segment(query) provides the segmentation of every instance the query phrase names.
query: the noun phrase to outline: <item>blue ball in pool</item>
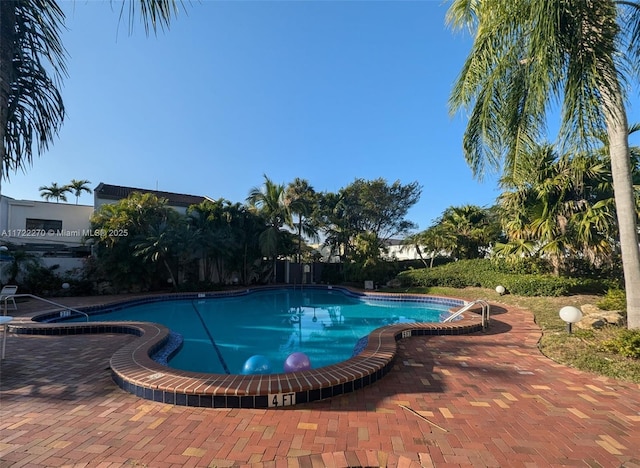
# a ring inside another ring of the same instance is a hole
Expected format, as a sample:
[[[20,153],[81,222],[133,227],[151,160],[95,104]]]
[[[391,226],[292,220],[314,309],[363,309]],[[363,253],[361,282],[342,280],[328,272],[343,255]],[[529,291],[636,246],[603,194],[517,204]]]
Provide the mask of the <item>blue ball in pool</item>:
[[[284,363],[284,372],[286,373],[299,371],[311,369],[311,365],[309,357],[305,353],[299,352],[294,352],[287,357]]]
[[[253,355],[245,361],[242,371],[242,374],[246,375],[257,374],[267,374],[271,373],[271,365],[269,361],[265,356],[261,355]]]

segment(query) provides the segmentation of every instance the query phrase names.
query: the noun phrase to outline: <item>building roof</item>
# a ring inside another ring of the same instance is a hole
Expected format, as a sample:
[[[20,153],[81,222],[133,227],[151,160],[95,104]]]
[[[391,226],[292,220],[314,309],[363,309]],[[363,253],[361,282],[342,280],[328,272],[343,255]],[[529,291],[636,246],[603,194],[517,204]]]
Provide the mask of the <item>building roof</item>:
[[[132,193],[136,192],[141,193],[151,193],[160,198],[167,199],[169,205],[173,206],[188,207],[192,205],[201,203],[208,197],[153,190],[106,184],[101,182],[94,190],[95,198],[114,200],[118,200],[126,198]]]

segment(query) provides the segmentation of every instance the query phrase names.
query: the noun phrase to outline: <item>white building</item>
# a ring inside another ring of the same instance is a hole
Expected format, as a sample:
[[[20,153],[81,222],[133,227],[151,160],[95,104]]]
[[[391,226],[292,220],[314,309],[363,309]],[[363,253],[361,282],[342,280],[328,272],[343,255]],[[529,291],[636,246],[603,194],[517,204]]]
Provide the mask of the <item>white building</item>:
[[[89,219],[93,211],[93,206],[25,200],[18,200],[8,197],[0,196],[0,245],[13,248],[18,248],[42,257],[44,265],[49,266],[56,264],[64,271],[81,266],[81,259],[90,255],[90,250],[84,240],[90,227]]]
[[[383,258],[390,260],[416,260],[421,259],[420,255],[414,244],[403,244],[403,240],[395,239],[389,239],[387,242],[387,252]],[[429,257],[431,252],[422,247],[421,248],[423,257]]]
[[[390,239],[386,241],[387,251],[381,252],[383,260],[393,261],[416,260],[420,260],[420,256],[414,244],[404,245],[402,240],[396,239]],[[310,244],[310,247],[314,248],[320,255],[322,260],[320,261],[327,263],[335,263],[340,262],[340,257],[337,255],[332,255],[329,247],[325,246],[322,244]],[[422,247],[422,254],[424,258],[430,258],[431,252]]]
[[[20,249],[40,257],[44,266],[60,265],[59,272],[65,272],[82,266],[82,260],[91,254],[91,247],[86,241],[91,229],[90,219],[95,210],[106,203],[114,203],[129,196],[132,192],[151,193],[167,200],[169,206],[184,214],[190,205],[200,203],[207,198],[205,197],[127,187],[101,183],[94,189],[94,206],[26,200],[18,200],[0,195],[0,249],[3,245],[11,250]],[[11,256],[5,252],[0,252],[0,264],[11,260]]]

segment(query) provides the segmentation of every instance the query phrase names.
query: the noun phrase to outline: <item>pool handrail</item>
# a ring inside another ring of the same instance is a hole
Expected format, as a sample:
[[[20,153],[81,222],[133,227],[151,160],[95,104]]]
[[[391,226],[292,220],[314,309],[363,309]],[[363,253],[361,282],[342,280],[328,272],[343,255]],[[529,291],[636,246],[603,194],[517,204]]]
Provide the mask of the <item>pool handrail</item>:
[[[3,298],[3,315],[7,315],[8,306],[7,301],[13,299],[17,298],[26,297],[38,300],[55,306],[68,311],[74,312],[85,316],[88,323],[89,319],[89,315],[86,313],[77,309],[68,306],[31,294],[17,294],[13,295],[8,295]]]
[[[456,318],[460,316],[465,312],[477,305],[481,306],[482,327],[484,331],[488,327],[490,319],[490,304],[486,301],[482,299],[478,299],[474,301],[468,302],[461,308],[446,318],[443,323],[451,322]]]

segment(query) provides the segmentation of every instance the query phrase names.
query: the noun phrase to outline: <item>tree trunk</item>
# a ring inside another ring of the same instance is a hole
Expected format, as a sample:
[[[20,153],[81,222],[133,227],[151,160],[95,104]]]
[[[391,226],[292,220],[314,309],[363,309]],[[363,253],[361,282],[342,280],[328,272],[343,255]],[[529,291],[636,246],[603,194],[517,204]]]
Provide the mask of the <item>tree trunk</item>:
[[[301,214],[299,217],[298,228],[298,244],[297,261],[299,265],[301,262],[301,241],[302,221],[303,218]]]
[[[176,291],[178,290],[178,286],[177,284],[171,268],[166,260],[166,259],[163,258],[163,262],[166,269],[170,276],[171,281],[174,289]]]
[[[297,256],[298,272],[301,286],[304,281],[304,277],[302,269],[301,258],[301,245],[302,239],[301,235],[302,229],[302,222],[303,218],[302,215],[299,215],[298,230],[298,251]],[[295,280],[294,283],[295,286]]]
[[[243,267],[243,285],[247,285],[249,281],[248,280],[248,270],[247,259],[248,251],[247,253],[248,248],[247,244],[245,241],[243,252],[243,259],[242,263]]]
[[[270,281],[274,284],[276,283],[277,277],[276,273],[277,269],[277,257],[278,256],[274,255],[273,260],[273,264],[272,281]]]
[[[613,95],[606,91],[602,91],[604,110],[607,128],[616,211],[619,229],[620,243],[625,285],[627,308],[627,320],[629,329],[640,329],[640,252],[637,229],[638,223],[633,188],[628,139],[628,125],[625,107],[620,92]]]
[[[419,245],[417,244],[415,244],[415,248],[418,255],[425,268],[428,266],[427,263],[422,254],[422,252]]]

